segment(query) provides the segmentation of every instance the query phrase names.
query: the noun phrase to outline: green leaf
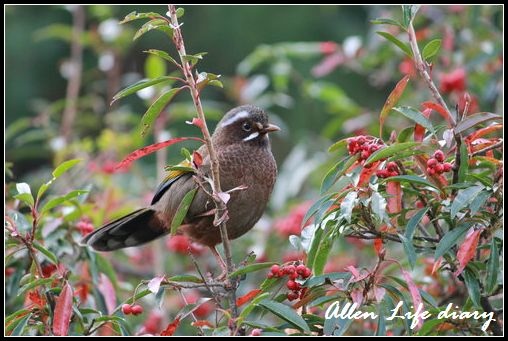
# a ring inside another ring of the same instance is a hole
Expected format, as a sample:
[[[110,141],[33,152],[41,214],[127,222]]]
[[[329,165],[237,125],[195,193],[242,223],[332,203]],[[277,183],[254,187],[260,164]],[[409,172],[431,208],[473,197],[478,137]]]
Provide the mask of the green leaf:
[[[458,191],[457,195],[451,204],[450,213],[451,218],[454,218],[457,214],[459,212],[464,208],[469,205],[484,188],[482,185],[477,185],[466,189],[462,189]]]
[[[183,274],[185,275],[176,275],[169,278],[168,277],[168,281],[181,282],[201,283],[204,281],[200,278],[193,275],[187,275]]]
[[[326,232],[324,237],[322,238],[312,266],[313,271],[315,275],[319,275],[323,274],[323,271],[325,266],[334,241],[333,234],[334,236],[333,229],[328,229]]]
[[[340,280],[344,280],[344,284],[348,282],[352,275],[350,272],[334,272],[330,273],[327,273],[322,275],[314,276],[306,281],[304,285],[306,287],[312,287],[319,286],[325,284],[330,284],[334,281]]]
[[[260,302],[266,299],[270,296],[270,293],[266,292],[260,294],[253,299],[242,311],[239,316],[239,320],[241,321],[247,318],[250,313],[258,306],[259,302]]]
[[[435,319],[428,320],[424,320],[424,323],[422,327],[418,332],[417,336],[424,336],[431,335],[431,333],[434,333],[439,329],[435,328],[441,324],[446,322],[446,320],[440,319],[435,318]]]
[[[467,144],[463,143],[462,143],[460,147],[460,151],[461,161],[458,172],[458,182],[461,183],[465,182],[466,177],[469,169],[469,165],[468,158],[469,160]]]
[[[382,305],[378,305],[378,325],[376,329],[375,335],[378,336],[386,336],[386,317],[384,313],[384,310]]]
[[[462,133],[478,124],[486,122],[492,120],[502,120],[502,116],[495,114],[487,112],[482,112],[467,116],[465,119],[458,123],[454,129],[456,134]]]
[[[413,239],[416,228],[429,209],[429,207],[426,207],[420,210],[411,217],[406,227],[405,232],[405,237],[411,242]]]
[[[176,14],[177,18],[179,18],[183,16],[185,12],[184,8],[180,8],[182,7],[176,9]]]
[[[30,312],[30,310],[28,309],[23,308],[23,309],[18,310],[6,317],[4,321],[4,325],[6,326],[12,321],[19,317],[19,315],[26,314]]]
[[[403,142],[407,142],[407,141],[414,132],[414,126],[410,126],[403,129],[403,130],[399,132],[397,138],[397,142],[401,143]]]
[[[217,87],[222,88],[224,87],[222,82],[218,80],[211,80],[208,82],[208,86],[209,85]]]
[[[343,149],[345,150],[345,149],[347,145],[347,138],[340,140],[331,145],[328,149],[328,152],[336,152]]]
[[[187,172],[191,172],[192,173],[196,171],[193,168],[189,167],[182,166],[176,165],[174,166],[167,166],[163,169],[168,172],[173,171],[177,171],[187,173]]]
[[[411,268],[411,270],[413,270],[416,263],[416,253],[413,245],[411,241],[407,238],[401,234],[397,234],[402,242],[403,247],[405,252],[408,259],[409,264]]]
[[[179,67],[180,67],[180,65],[174,58],[170,56],[167,52],[155,49],[150,49],[146,51],[143,52],[158,56],[159,57],[166,60]]]
[[[142,26],[135,34],[133,38],[133,42],[139,38],[146,33],[154,29],[159,30],[166,34],[169,38],[172,38],[173,32],[172,28],[169,26],[168,22],[164,19],[153,19],[146,23],[142,25]]]
[[[125,16],[125,17],[121,22],[120,20],[120,24],[123,24],[134,20],[143,19],[148,19],[146,18],[153,19],[157,19],[155,18],[161,19],[165,19],[159,14],[154,12],[138,13],[134,11]]]
[[[405,28],[409,27],[409,26],[413,20],[420,6],[418,5],[404,5],[402,6],[403,18],[403,24]]]
[[[433,134],[435,134],[435,131],[433,126],[431,122],[419,111],[413,108],[405,106],[401,107],[397,107],[393,108],[393,109],[422,126],[428,130]]]
[[[146,59],[145,62],[145,77],[152,79],[164,76],[167,72],[166,68],[166,64],[164,60],[158,56],[154,54],[149,54]]]
[[[418,184],[430,187],[436,189],[438,188],[436,186],[425,179],[421,177],[413,175],[399,175],[401,176],[397,176],[391,177],[387,179],[383,179],[383,181],[391,181],[408,182],[414,184]]]
[[[412,58],[413,56],[411,49],[409,45],[399,40],[399,39],[387,32],[377,31],[376,33],[391,42],[404,52],[408,57]]]
[[[203,56],[207,54],[207,52],[202,52],[192,55],[183,55],[182,58],[184,60],[191,63],[192,66],[196,65],[199,61],[203,59]]]
[[[308,333],[310,332],[310,330],[304,319],[299,315],[297,314],[295,310],[281,303],[269,300],[264,300],[259,303],[259,305],[270,311],[274,314],[301,330]]]
[[[181,225],[183,221],[186,216],[189,209],[196,193],[197,192],[197,188],[195,188],[186,193],[186,194],[179,205],[179,206],[175,214],[171,223],[171,235],[175,235],[179,226]]]
[[[497,281],[499,269],[499,253],[496,241],[496,238],[492,238],[490,250],[490,254],[487,266],[487,274],[485,287],[486,293],[491,294],[497,287]]]
[[[302,221],[302,227],[305,226],[309,219],[314,215],[315,215],[320,208],[322,206],[334,196],[334,194],[330,194],[321,198],[312,205],[307,212],[304,217]]]
[[[422,51],[422,55],[423,59],[429,62],[431,62],[433,58],[437,53],[439,50],[441,46],[442,40],[440,39],[435,39],[426,44]]]
[[[466,233],[473,224],[472,222],[466,222],[468,223],[463,223],[451,230],[446,233],[440,241],[436,247],[436,250],[434,256],[435,261],[442,256],[458,242]]]
[[[482,309],[480,302],[480,285],[477,277],[467,268],[466,268],[464,272],[463,271],[464,281],[466,286],[471,300],[476,307]]]
[[[32,315],[31,313],[24,316],[18,320],[13,322],[5,331],[12,330],[11,336],[17,336],[21,335],[29,320]]]
[[[33,246],[39,251],[51,262],[56,265],[58,265],[58,259],[55,254],[50,251],[38,242],[37,241],[33,241]]]
[[[89,192],[88,190],[75,190],[70,192],[64,196],[57,197],[50,200],[41,208],[40,213],[43,214],[50,210],[51,209],[65,202],[75,198],[83,194],[85,194]]]
[[[388,114],[391,110],[397,103],[404,92],[410,78],[409,75],[405,75],[396,85],[386,100],[380,113],[379,119],[380,131],[379,136],[382,137],[382,134],[384,122]]]
[[[36,287],[48,284],[54,281],[56,279],[52,278],[40,278],[32,281],[22,286],[19,290],[17,295],[19,296],[23,296],[26,292]]]
[[[340,215],[349,223],[351,222],[352,214],[354,207],[356,206],[358,194],[356,191],[351,191],[346,195],[344,199],[340,205]]]
[[[471,216],[474,216],[487,201],[491,196],[491,193],[488,191],[481,191],[473,200],[469,206],[470,212],[471,210]]]
[[[174,96],[180,92],[184,88],[175,88],[168,91],[162,94],[148,109],[143,116],[141,120],[142,127],[142,135],[145,135],[148,129],[152,124],[167,104],[172,100]]]
[[[382,148],[373,153],[369,157],[365,162],[365,164],[369,164],[376,161],[387,158],[400,152],[414,147],[421,144],[418,142],[404,142],[402,143],[396,143],[392,145]]]
[[[31,207],[35,206],[34,205],[34,200],[32,195],[27,193],[23,193],[12,196],[14,197],[14,198],[23,202],[28,206]]]
[[[52,174],[54,178],[55,179],[59,177],[69,170],[69,169],[73,167],[77,164],[83,160],[80,159],[71,159],[73,160],[69,160],[62,163],[52,172]]]
[[[395,20],[386,18],[377,18],[369,21],[372,24],[381,24],[392,25],[397,26],[403,28],[402,24],[399,22]]]
[[[256,263],[241,267],[235,271],[230,274],[231,278],[240,276],[249,273],[257,271],[268,268],[277,263],[273,262],[266,262],[264,263]]]
[[[313,264],[314,264],[318,249],[321,242],[322,236],[324,232],[325,231],[321,228],[317,227],[314,231],[314,235],[312,238],[311,244],[307,255],[307,264],[308,266],[309,264],[312,269]]]
[[[112,103],[122,98],[137,92],[142,89],[164,82],[167,82],[172,81],[176,79],[175,77],[165,76],[153,79],[147,79],[141,80],[117,93],[113,98]]]

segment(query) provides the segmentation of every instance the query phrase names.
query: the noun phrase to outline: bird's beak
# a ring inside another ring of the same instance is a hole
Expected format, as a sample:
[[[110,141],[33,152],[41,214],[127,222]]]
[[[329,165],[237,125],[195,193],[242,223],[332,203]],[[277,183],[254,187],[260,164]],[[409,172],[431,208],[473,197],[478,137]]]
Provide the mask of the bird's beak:
[[[268,124],[268,125],[263,127],[262,132],[264,133],[268,133],[282,130],[276,125],[272,124]]]

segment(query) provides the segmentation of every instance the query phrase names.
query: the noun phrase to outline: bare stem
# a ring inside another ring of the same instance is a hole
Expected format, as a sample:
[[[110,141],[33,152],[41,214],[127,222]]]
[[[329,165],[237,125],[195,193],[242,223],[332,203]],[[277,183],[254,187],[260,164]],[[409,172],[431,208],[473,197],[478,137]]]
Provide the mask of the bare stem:
[[[456,126],[456,119],[454,115],[452,115],[440,93],[433,81],[429,73],[427,65],[424,61],[421,55],[417,42],[416,36],[412,22],[408,26],[408,32],[410,45],[414,56],[414,61],[417,69],[429,88],[432,94],[435,99],[446,111],[452,122],[452,126]]]
[[[492,150],[503,146],[503,142],[504,142],[501,138],[501,140],[494,144],[477,151],[473,152],[471,155],[471,156],[475,156],[481,154],[490,150]]]
[[[68,85],[67,83],[65,108],[63,114],[61,129],[60,133],[64,138],[66,142],[70,141],[72,134],[72,126],[76,116],[77,110],[77,101],[81,84],[82,62],[83,47],[81,41],[85,25],[85,11],[82,5],[78,5],[73,8],[73,24],[70,61],[71,69]]]
[[[176,7],[173,5],[168,5],[170,20],[173,30],[173,40],[178,52],[180,59],[183,73],[190,90],[193,102],[197,112],[198,118],[202,121],[201,130],[208,152],[210,158],[213,196],[212,197],[216,206],[215,221],[220,222],[219,227],[225,254],[227,270],[226,287],[233,288],[229,292],[229,301],[233,319],[237,318],[238,314],[236,303],[235,289],[231,282],[229,275],[234,271],[230,241],[229,240],[225,221],[221,221],[227,209],[226,204],[216,195],[222,192],[220,181],[219,161],[215,150],[212,143],[212,139],[207,124],[203,108],[200,100],[200,96],[196,81],[192,72],[192,65],[184,58],[187,55],[182,34],[176,12]]]

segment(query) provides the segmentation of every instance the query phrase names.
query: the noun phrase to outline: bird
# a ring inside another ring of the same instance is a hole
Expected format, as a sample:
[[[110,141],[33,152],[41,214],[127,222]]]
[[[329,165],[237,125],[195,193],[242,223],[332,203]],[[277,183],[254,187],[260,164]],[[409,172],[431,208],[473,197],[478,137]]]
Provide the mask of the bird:
[[[253,227],[265,211],[277,177],[277,165],[271,150],[269,133],[280,131],[279,127],[269,122],[267,113],[261,108],[251,105],[243,105],[229,110],[220,121],[211,137],[212,144],[218,159],[221,189],[230,196],[226,204],[228,218],[226,222],[228,238],[232,240],[242,236]],[[140,209],[108,223],[89,234],[82,240],[82,244],[90,246],[97,251],[112,251],[124,248],[138,246],[169,234],[172,222],[185,195],[195,189],[195,194],[181,225],[177,228],[177,234],[187,235],[193,242],[209,247],[222,270],[222,275],[226,274],[226,264],[215,247],[222,242],[219,228],[214,225],[215,204],[210,195],[211,189],[209,183],[199,184],[196,175],[199,171],[201,178],[211,178],[211,169],[210,158],[205,144],[196,151],[202,157],[202,162],[198,169],[186,168],[182,171],[171,171],[156,189],[150,206]]]

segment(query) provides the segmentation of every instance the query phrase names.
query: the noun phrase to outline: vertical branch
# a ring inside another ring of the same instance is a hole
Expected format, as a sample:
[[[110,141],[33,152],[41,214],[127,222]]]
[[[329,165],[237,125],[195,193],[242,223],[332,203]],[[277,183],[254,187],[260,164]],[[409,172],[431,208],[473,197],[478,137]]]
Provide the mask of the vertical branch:
[[[173,31],[173,41],[177,49],[180,59],[183,72],[191,93],[192,99],[197,112],[198,117],[201,121],[201,131],[209,154],[211,166],[212,188],[213,194],[212,198],[216,206],[216,210],[214,222],[218,222],[223,246],[226,259],[227,272],[226,283],[226,287],[230,288],[229,293],[229,301],[232,312],[232,317],[236,318],[238,314],[236,303],[235,290],[230,279],[229,275],[234,271],[232,258],[231,245],[228,236],[225,219],[223,218],[227,210],[226,204],[216,195],[222,192],[220,181],[219,163],[216,152],[213,146],[212,141],[201,102],[199,92],[196,81],[192,72],[192,65],[184,58],[187,55],[182,34],[176,12],[176,7],[173,5],[168,5],[170,20]]]
[[[67,84],[65,108],[63,114],[62,123],[60,132],[67,143],[69,142],[72,134],[72,128],[76,115],[76,111],[77,101],[81,84],[82,62],[82,57],[83,47],[81,40],[85,25],[85,11],[83,6],[79,5],[73,7],[73,25],[70,62],[70,71],[69,80]]]
[[[414,56],[414,61],[417,69],[429,88],[432,94],[435,99],[446,111],[451,120],[453,126],[457,125],[456,124],[456,118],[452,115],[440,93],[433,81],[427,69],[427,66],[422,57],[418,46],[416,36],[412,22],[408,26],[408,31],[410,46]]]

